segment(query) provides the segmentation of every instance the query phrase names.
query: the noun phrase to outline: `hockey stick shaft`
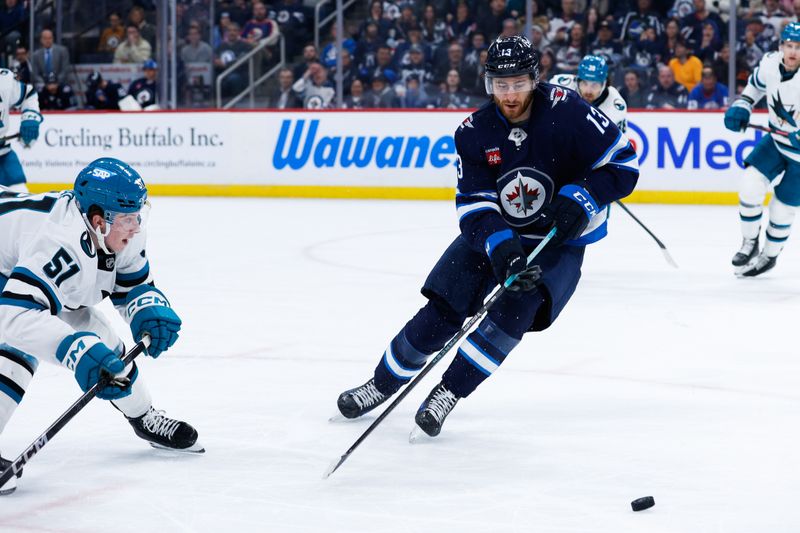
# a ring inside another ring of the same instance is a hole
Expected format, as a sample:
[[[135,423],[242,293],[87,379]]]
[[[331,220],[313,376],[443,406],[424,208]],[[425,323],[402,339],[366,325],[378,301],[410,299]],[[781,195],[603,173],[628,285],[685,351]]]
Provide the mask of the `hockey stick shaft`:
[[[518,275],[512,275],[503,284],[496,289],[484,304],[470,319],[445,345],[395,399],[373,422],[345,453],[324,473],[324,478],[328,478],[332,474],[341,466],[354,451],[389,414],[416,386],[432,369],[469,331],[488,311],[507,289],[516,279]],[[529,265],[556,233],[557,229],[553,228],[527,257],[527,264]]]
[[[34,456],[75,416],[94,398],[99,390],[106,386],[112,376],[105,376],[87,391],[74,403],[32,443],[24,450],[0,476],[0,487],[22,470],[23,466]],[[142,340],[123,356],[122,361],[126,366],[145,350],[150,344],[150,335],[145,335]]]
[[[677,264],[669,253],[665,245],[630,209],[619,200],[614,202],[621,207],[637,224],[644,229],[657,244],[660,248],[665,258],[670,265],[676,268],[678,268]]]
[[[785,137],[789,137],[789,132],[788,132],[771,127],[767,126],[763,126],[755,124],[749,123],[747,127],[758,130],[774,134]]]

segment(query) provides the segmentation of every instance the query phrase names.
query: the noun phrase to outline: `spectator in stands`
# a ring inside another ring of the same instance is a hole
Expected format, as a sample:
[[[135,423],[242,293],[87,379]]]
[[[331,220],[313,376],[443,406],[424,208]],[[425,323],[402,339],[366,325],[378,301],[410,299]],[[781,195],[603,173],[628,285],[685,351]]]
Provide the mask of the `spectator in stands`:
[[[457,5],[454,17],[448,12],[448,20],[447,39],[452,42],[454,38],[463,45],[466,45],[473,33],[478,30],[478,26],[471,12],[468,4],[462,2]]]
[[[506,0],[490,0],[487,7],[486,3],[478,4],[484,9],[478,8],[477,25],[477,29],[489,37],[493,41],[503,30],[503,23],[509,16],[506,10]],[[465,35],[468,41],[469,35]]]
[[[253,2],[253,17],[247,22],[242,30],[241,36],[243,40],[251,45],[257,44],[260,40],[269,38],[278,32],[276,23],[268,18],[266,5],[260,1]]]
[[[417,78],[420,83],[424,85],[430,85],[433,81],[433,76],[430,65],[426,62],[423,50],[420,44],[412,46],[409,51],[409,63],[400,69],[400,82],[405,84],[409,77],[413,76]]]
[[[46,75],[44,90],[39,93],[39,101],[40,109],[45,110],[63,110],[74,109],[76,106],[75,96],[71,87],[67,84],[58,82],[56,75],[53,71]]]
[[[647,97],[647,109],[681,109],[687,107],[688,94],[684,86],[675,82],[673,72],[667,65],[661,65],[658,70],[658,82],[652,86]]]
[[[119,44],[125,39],[126,33],[126,29],[122,24],[122,19],[119,13],[115,12],[111,12],[108,16],[108,25],[102,32],[98,44],[97,51],[103,53],[113,54]]]
[[[350,94],[344,98],[343,104],[343,108],[348,109],[362,109],[365,107],[364,88],[363,81],[356,77],[351,83],[350,88]]]
[[[533,47],[537,50],[543,50],[548,47],[549,47],[550,43],[548,39],[546,38],[544,29],[541,25],[537,24],[533,24],[531,27],[531,34],[532,38],[531,40]]]
[[[418,26],[411,26],[407,32],[407,38],[397,48],[394,53],[393,63],[397,69],[401,69],[411,63],[410,54],[410,50],[415,45],[421,50],[425,61],[430,61],[431,57],[431,51],[429,45],[423,41],[421,28]]]
[[[570,31],[574,24],[583,22],[584,18],[577,10],[577,4],[576,0],[561,0],[561,13],[556,17],[551,20],[548,38],[554,47],[559,47],[568,43]]]
[[[294,0],[283,0],[273,5],[267,16],[272,20],[277,21],[281,32],[285,36],[286,52],[288,57],[294,57],[300,50],[301,45],[311,40],[313,36],[313,14],[311,10],[304,5],[302,1]],[[332,24],[333,28],[337,25]]]
[[[479,97],[485,96],[485,67],[488,56],[488,49],[481,50],[479,63],[476,70],[477,76],[472,87],[465,87],[465,90]]]
[[[367,35],[367,31],[370,24],[375,24],[377,27],[377,36],[383,44],[385,43],[394,48],[402,35],[396,25],[385,17],[383,11],[383,3],[379,0],[375,0],[370,3],[370,9],[368,18],[362,24],[359,30],[359,40],[363,39]]]
[[[134,80],[130,85],[128,89],[128,95],[132,96],[141,107],[143,109],[157,105],[158,97],[157,83],[158,69],[157,62],[151,59],[147,59],[143,64],[144,77]]]
[[[726,34],[724,29],[727,28],[718,14],[710,11],[707,9],[705,0],[693,0],[694,12],[686,16],[681,19],[681,33],[691,48],[698,45],[702,40],[703,25],[707,22],[713,23],[721,38],[724,38]]]
[[[467,86],[472,86],[475,80],[474,77],[478,74],[469,72],[465,65],[463,55],[463,47],[458,42],[452,42],[447,49],[447,57],[439,62],[435,67],[434,74],[434,79],[436,83],[442,83],[446,81],[446,78],[450,70],[457,70],[463,77],[463,83]]]
[[[548,80],[557,72],[555,67],[556,63],[555,55],[550,47],[549,47],[542,50],[540,58],[540,80]]]
[[[361,75],[371,79],[382,73],[387,69],[394,70],[392,61],[393,57],[391,48],[385,44],[378,47],[376,55],[376,65],[371,69],[361,71]]]
[[[126,29],[126,40],[118,45],[114,53],[114,63],[142,63],[152,57],[152,48],[148,41],[141,37],[138,26],[134,24],[129,24]]]
[[[452,69],[447,73],[445,86],[436,98],[435,107],[445,109],[464,109],[474,107],[472,97],[463,90],[461,84],[461,78],[458,70]]]
[[[433,5],[428,4],[423,11],[423,18],[421,24],[423,40],[434,49],[434,52],[445,44],[449,29],[448,24],[442,19],[437,17]]]
[[[592,43],[588,46],[588,53],[604,57],[610,66],[614,66],[620,64],[622,59],[622,48],[620,43],[613,40],[613,30],[609,21],[603,20],[598,23],[596,37]]]
[[[370,108],[397,108],[400,104],[399,100],[391,85],[392,80],[387,77],[386,72],[374,77],[371,83],[371,91],[365,97],[365,107]]]
[[[360,71],[369,71],[375,67],[377,51],[380,46],[385,46],[385,42],[381,40],[378,24],[373,21],[369,21],[366,26],[362,37],[357,42],[355,57],[357,65]]]
[[[69,52],[63,45],[55,44],[53,32],[48,29],[43,29],[40,35],[40,43],[42,47],[34,53],[32,62],[34,83],[39,86],[43,85],[47,74],[54,72],[59,83],[66,83],[70,70],[70,65]]]
[[[149,43],[151,50],[155,52],[157,43],[156,34],[156,30],[154,26],[146,21],[145,16],[145,12],[143,8],[139,6],[134,6],[130,11],[128,16],[129,26],[132,25],[136,26],[142,39]]]
[[[99,71],[94,71],[87,77],[86,101],[88,109],[109,110],[119,110],[118,103],[120,99],[124,98],[126,94],[124,89],[120,84],[106,80],[102,76]]]
[[[275,91],[271,94],[269,102],[270,107],[277,109],[289,109],[302,108],[302,102],[292,87],[295,81],[294,76],[291,69],[287,68],[282,68],[278,74],[278,85]]]
[[[21,39],[22,35],[23,25],[27,18],[25,3],[20,0],[5,0],[5,9],[0,12],[0,33],[7,35],[4,40],[7,44],[11,44]]]
[[[336,24],[332,24],[330,34],[331,38],[331,42],[324,47],[320,58],[313,58],[320,59],[326,68],[332,69],[336,63],[336,59],[338,55],[336,45]],[[352,38],[343,39],[343,48],[347,51],[350,56],[354,55],[356,50],[356,43]],[[316,56],[316,49],[311,45],[314,50],[314,56]],[[305,58],[305,48],[308,48],[308,46],[304,48],[304,60]]]
[[[303,48],[302,58],[302,62],[294,67],[293,74],[295,80],[301,78],[308,69],[312,62],[322,62],[318,54],[317,48],[314,44],[310,43]]]
[[[691,54],[686,44],[683,40],[679,40],[675,48],[676,56],[669,61],[668,65],[672,71],[676,82],[681,83],[689,93],[700,81],[702,73],[703,65],[701,61],[695,56]]]
[[[401,14],[396,23],[402,35],[406,38],[408,37],[408,32],[410,29],[418,27],[418,21],[411,4],[404,4],[401,8]]]
[[[242,56],[251,50],[251,46],[240,38],[240,34],[241,30],[238,24],[231,22],[225,35],[225,39],[215,52],[214,65],[218,75]],[[238,94],[247,87],[249,83],[247,66],[243,64],[223,79],[221,89],[224,96],[233,95]]]
[[[577,73],[579,63],[586,53],[587,48],[582,24],[576,22],[571,27],[569,33],[569,41],[565,45],[560,47],[556,53],[556,68],[558,73],[562,73],[573,74]]]
[[[697,57],[704,63],[712,62],[721,47],[722,43],[715,31],[713,24],[708,23],[703,26],[702,40],[697,49],[696,52]]]
[[[333,99],[335,95],[335,90],[332,84],[328,78],[328,70],[319,62],[312,62],[303,76],[296,81],[292,88],[302,100],[304,109],[325,109],[330,108]]]
[[[675,48],[678,41],[682,39],[680,31],[680,27],[678,21],[672,19],[667,22],[663,37],[660,41],[659,61],[667,64],[675,55]]]
[[[718,82],[713,70],[710,66],[703,68],[702,75],[702,81],[689,93],[687,109],[719,109],[727,107],[728,97],[728,88],[724,85]]]
[[[720,50],[716,55],[711,65],[714,70],[715,75],[718,81],[727,83],[729,75],[729,68],[730,48],[728,43],[723,43],[723,44]],[[746,71],[747,67],[741,59],[737,58],[736,67],[737,74],[741,70]]]
[[[14,72],[17,80],[23,83],[28,84],[32,83],[32,66],[29,59],[28,47],[21,40],[16,44],[15,51],[15,57],[12,63],[12,69]]]
[[[627,70],[624,76],[624,85],[620,90],[620,94],[625,101],[629,109],[644,109],[647,105],[647,96],[641,85],[641,80],[636,70]]]
[[[220,46],[224,40],[228,26],[232,23],[229,12],[221,12],[219,19],[219,23],[212,28],[211,42],[212,48],[214,50]]]
[[[520,26],[518,20],[514,18],[505,18],[502,23],[502,29],[500,35],[502,37],[510,37],[516,35],[520,33]]]
[[[209,44],[201,40],[201,34],[199,26],[194,25],[189,28],[187,39],[187,44],[181,47],[180,52],[180,59],[184,64],[191,63],[211,63],[213,60],[213,50]]]
[[[429,104],[429,97],[424,86],[416,75],[411,74],[405,81],[403,94],[400,98],[400,107],[405,108],[426,108]]]
[[[474,32],[472,35],[465,57],[465,67],[475,69],[480,62],[480,52],[488,48],[488,46],[484,34],[481,32]]]
[[[247,4],[247,0],[233,0],[232,5],[228,6],[226,9],[230,16],[230,20],[238,25],[240,28],[244,26],[250,18],[251,10]]]
[[[662,24],[657,13],[652,8],[652,0],[636,0],[637,9],[627,12],[619,22],[620,26],[620,39],[623,41],[634,42],[638,41],[646,28],[653,28],[656,34],[659,39],[663,31]]]
[[[763,38],[769,41],[777,42],[780,34],[790,15],[788,11],[784,10],[777,0],[764,0],[762,9],[758,10],[752,17],[761,20],[763,24]],[[764,50],[769,50],[769,45]],[[757,33],[757,37],[760,35]]]
[[[758,36],[753,28],[755,24],[750,24],[745,32],[744,39],[737,42],[737,51],[736,49],[737,61],[742,60],[750,71],[754,70],[760,61],[763,55],[768,51],[759,46],[757,40]]]

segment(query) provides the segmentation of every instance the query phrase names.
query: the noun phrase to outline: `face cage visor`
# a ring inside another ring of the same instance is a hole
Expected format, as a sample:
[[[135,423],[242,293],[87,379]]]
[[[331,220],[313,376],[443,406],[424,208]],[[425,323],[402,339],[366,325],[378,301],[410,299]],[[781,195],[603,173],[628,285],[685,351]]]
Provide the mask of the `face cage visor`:
[[[517,93],[527,93],[534,90],[536,86],[535,81],[528,75],[522,75],[506,77],[499,77],[487,75],[485,78],[485,87],[487,95],[503,96],[508,94]]]
[[[125,233],[131,232],[138,233],[144,229],[149,213],[150,206],[149,201],[146,201],[141,210],[137,212],[129,213],[110,211],[104,212],[104,218],[106,222],[106,227],[101,236],[105,237],[113,230]]]

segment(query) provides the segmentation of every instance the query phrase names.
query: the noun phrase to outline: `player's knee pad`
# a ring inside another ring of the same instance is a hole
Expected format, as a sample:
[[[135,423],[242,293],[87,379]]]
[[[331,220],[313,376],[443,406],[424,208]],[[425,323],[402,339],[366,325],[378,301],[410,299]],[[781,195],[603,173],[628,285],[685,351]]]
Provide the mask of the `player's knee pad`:
[[[739,195],[740,202],[747,207],[760,207],[763,203],[770,185],[769,179],[759,171],[752,165],[746,168],[740,180]]]
[[[461,316],[445,299],[437,295],[431,295],[429,302],[441,317],[443,321],[452,326],[460,327],[463,322],[465,317]]]
[[[6,345],[0,345],[0,433],[16,407],[21,401],[38,365],[38,361],[32,357]]]
[[[775,196],[773,196],[769,205],[769,214],[770,224],[783,225],[792,224],[795,216],[796,207],[788,205],[781,201]]]

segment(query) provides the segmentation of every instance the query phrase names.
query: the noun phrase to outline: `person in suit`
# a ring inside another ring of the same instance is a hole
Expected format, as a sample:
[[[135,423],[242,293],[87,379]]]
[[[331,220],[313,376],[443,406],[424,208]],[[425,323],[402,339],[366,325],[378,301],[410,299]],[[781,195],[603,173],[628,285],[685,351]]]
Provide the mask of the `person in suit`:
[[[66,83],[71,66],[70,64],[69,53],[65,46],[54,43],[54,35],[52,31],[48,29],[43,29],[40,35],[40,43],[42,48],[35,51],[33,55],[33,80],[35,85],[43,85],[47,74],[54,72],[59,83]]]

